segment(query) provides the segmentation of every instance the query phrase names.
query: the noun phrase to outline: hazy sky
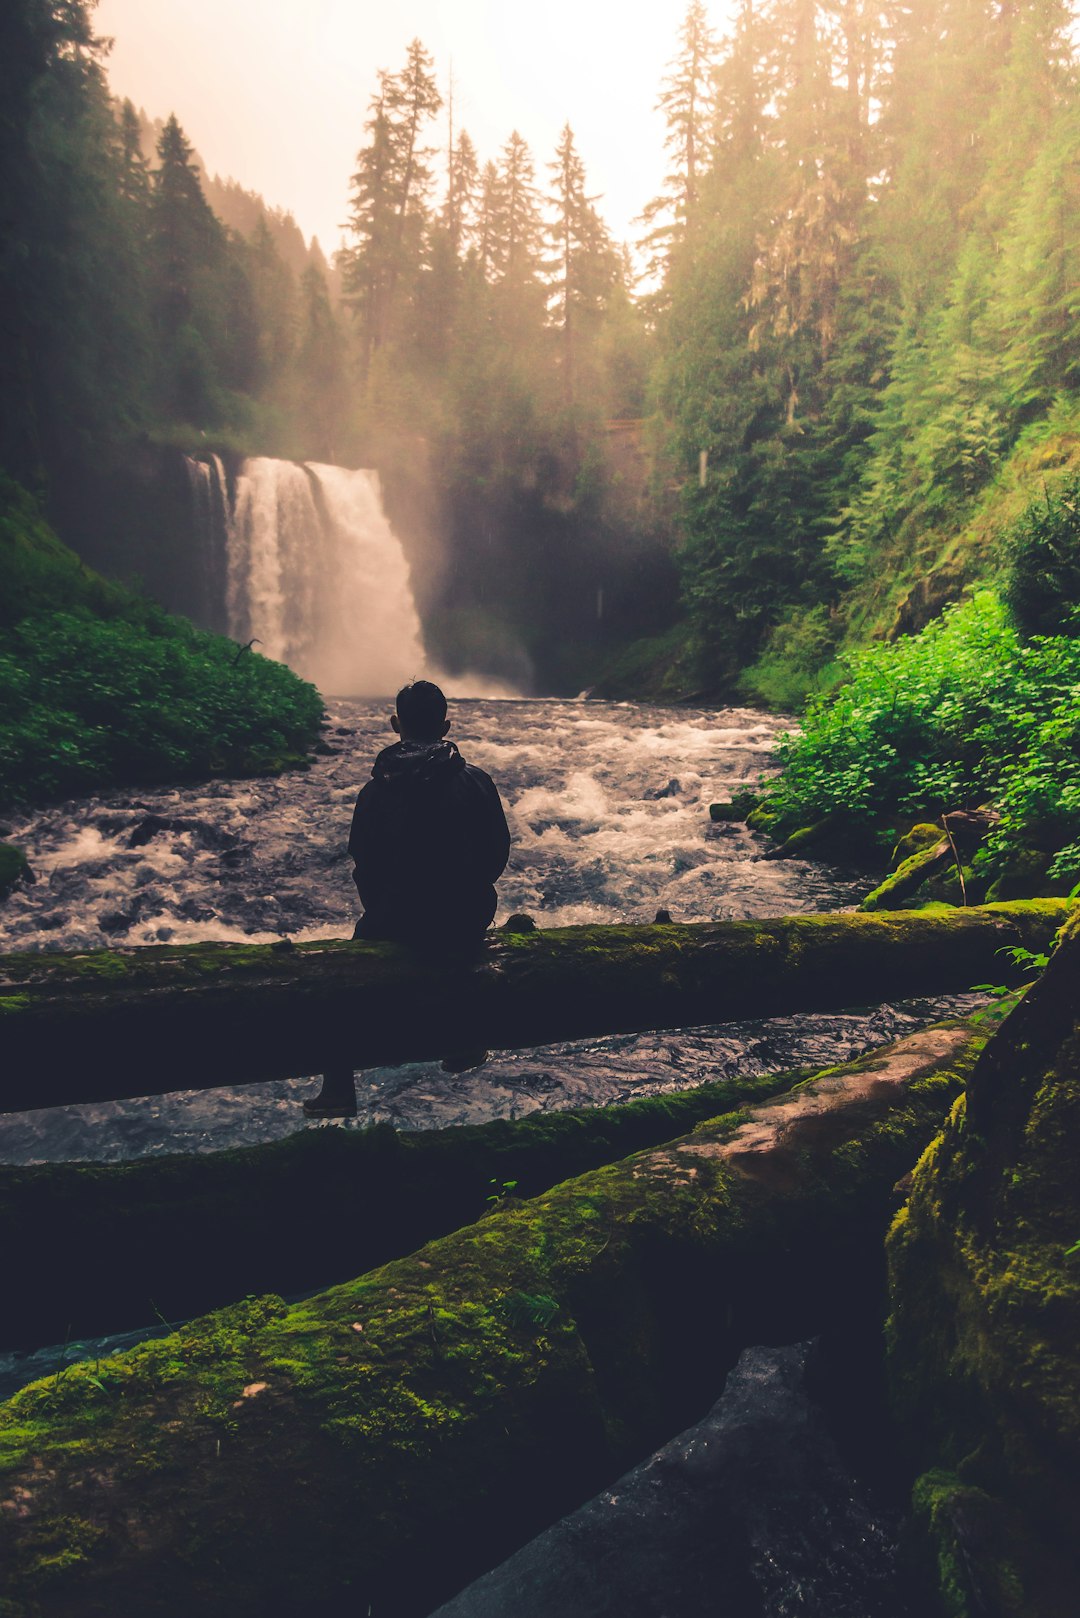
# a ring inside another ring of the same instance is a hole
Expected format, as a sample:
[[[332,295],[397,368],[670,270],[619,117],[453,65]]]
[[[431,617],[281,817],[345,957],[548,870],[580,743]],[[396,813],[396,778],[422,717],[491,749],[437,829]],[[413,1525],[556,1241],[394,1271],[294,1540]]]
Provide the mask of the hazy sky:
[[[542,181],[562,124],[569,118],[602,212],[617,240],[640,234],[631,221],[661,185],[663,121],[653,110],[665,65],[673,54],[686,0],[461,0],[98,0],[96,31],[115,39],[108,70],[113,90],[161,118],[173,110],[210,171],[231,178],[293,212],[305,233],[318,235],[326,252],[337,248],[357,151],[378,68],[401,69],[408,40],[417,35],[432,53],[444,97],[452,61],[455,86],[455,123],[468,129],[483,160],[495,156],[515,126],[530,144]],[[729,0],[709,0],[713,24],[722,32]],[[444,123],[435,138],[445,143]]]

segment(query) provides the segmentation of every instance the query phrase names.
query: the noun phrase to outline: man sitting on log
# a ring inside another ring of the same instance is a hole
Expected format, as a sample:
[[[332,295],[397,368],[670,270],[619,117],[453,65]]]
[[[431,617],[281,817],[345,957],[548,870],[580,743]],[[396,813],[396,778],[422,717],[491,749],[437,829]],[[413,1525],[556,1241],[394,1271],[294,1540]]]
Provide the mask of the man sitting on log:
[[[466,763],[454,743],[446,740],[449,724],[445,694],[434,683],[419,679],[400,690],[390,724],[401,740],[377,754],[370,779],[358,794],[348,846],[354,861],[354,878],[364,911],[354,930],[354,939],[391,941],[417,947],[461,951],[477,943],[493,919],[498,904],[494,884],[507,864],[511,838],[497,787],[483,770]],[[319,1096],[302,1104],[309,1117],[354,1116],[356,1108],[353,1073],[345,1068],[327,1071]]]

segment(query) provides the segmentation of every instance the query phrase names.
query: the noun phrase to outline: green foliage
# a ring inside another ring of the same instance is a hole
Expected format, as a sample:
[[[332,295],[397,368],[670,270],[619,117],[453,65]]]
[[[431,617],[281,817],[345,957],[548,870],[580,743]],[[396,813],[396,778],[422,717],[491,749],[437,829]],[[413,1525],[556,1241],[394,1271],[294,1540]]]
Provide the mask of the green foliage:
[[[317,692],[282,665],[238,650],[230,640],[200,631],[91,573],[51,534],[25,493],[6,483],[0,520],[0,562],[5,610],[0,617],[0,805],[11,806],[132,781],[150,781],[226,773],[263,773],[297,762],[316,738],[323,708]]]
[[[1031,503],[1006,538],[1006,569],[1003,594],[1021,630],[1028,635],[1053,635],[1075,629],[1080,598],[1080,475],[1073,474],[1053,490],[1044,487],[1043,500]]]
[[[1000,600],[986,590],[932,622],[920,635],[873,647],[853,658],[850,681],[831,698],[811,702],[802,731],[780,741],[785,774],[770,801],[786,821],[802,825],[831,813],[850,825],[939,816],[944,811],[994,801],[1002,816],[984,857],[991,871],[1025,846],[1058,852],[1054,876],[1065,877],[1080,863],[1080,641],[1062,636],[1022,640]]]
[[[972,1021],[998,1023],[1008,1014],[1023,996],[1030,984],[1011,986],[1004,984],[980,983],[972,986],[974,992],[988,993],[992,998],[989,1004],[973,1016]],[[1049,963],[1049,953],[1031,951],[1020,945],[999,951],[1017,965],[1034,975],[1041,973]]]

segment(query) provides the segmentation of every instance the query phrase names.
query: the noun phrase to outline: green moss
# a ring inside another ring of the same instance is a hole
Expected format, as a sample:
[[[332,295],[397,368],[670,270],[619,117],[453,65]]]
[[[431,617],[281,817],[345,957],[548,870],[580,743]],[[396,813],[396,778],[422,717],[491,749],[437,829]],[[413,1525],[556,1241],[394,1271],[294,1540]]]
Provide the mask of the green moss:
[[[979,1618],[991,1611],[999,1618],[1027,1618],[1023,1587],[1010,1554],[1011,1547],[1007,1521],[999,1503],[982,1490],[964,1483],[954,1474],[938,1469],[922,1475],[913,1488],[913,1508],[916,1520],[933,1549],[937,1585],[946,1618]],[[978,1567],[973,1566],[972,1545],[977,1547]]]
[[[893,1181],[941,1117],[941,1093],[911,1089],[914,1080],[961,1066],[968,1039],[956,1029],[931,1031],[871,1063],[883,1074],[899,1062],[893,1084],[867,1088],[854,1076],[851,1106],[834,1105],[836,1073],[775,1131],[776,1153],[739,1155],[740,1117],[605,1167],[486,1218],[393,1264],[286,1308],[277,1297],[250,1299],[128,1353],[33,1385],[0,1411],[6,1458],[4,1497],[28,1479],[32,1504],[23,1530],[0,1517],[10,1592],[22,1600],[36,1587],[39,1542],[54,1544],[76,1498],[80,1517],[105,1525],[105,1540],[52,1577],[52,1611],[199,1611],[206,1618],[282,1607],[323,1613],[347,1595],[356,1607],[425,1609],[694,1413],[740,1345],[734,1321],[753,1331],[765,1307],[778,1331],[802,1333],[872,1272]],[[417,1554],[437,1541],[439,1559]]]
[[[899,838],[892,852],[890,863],[891,869],[895,870],[911,857],[939,844],[942,839],[942,830],[940,826],[927,822],[919,822],[912,826],[909,831]]]
[[[931,845],[925,845],[902,861],[898,868],[867,896],[859,908],[865,912],[902,909],[907,901],[916,895],[927,879],[952,859],[952,852],[947,838],[939,832],[937,841]]]
[[[975,1508],[975,1490],[996,1524],[993,1532],[958,1540],[968,1561],[968,1584],[957,1614],[989,1610],[1021,1618],[1064,1618],[1073,1611],[1080,1573],[1072,1526],[1080,1517],[1080,1269],[1063,1255],[1080,1223],[1076,1154],[1080,1133],[1080,939],[1071,927],[1048,969],[989,1042],[972,1076],[967,1098],[954,1106],[944,1131],[919,1162],[908,1207],[893,1225],[888,1244],[893,1309],[889,1327],[891,1380],[905,1432],[917,1436],[913,1459],[927,1473],[954,1475],[960,1495],[944,1484],[950,1514],[940,1520],[940,1492],[923,1503],[949,1589],[957,1578],[949,1536]]]

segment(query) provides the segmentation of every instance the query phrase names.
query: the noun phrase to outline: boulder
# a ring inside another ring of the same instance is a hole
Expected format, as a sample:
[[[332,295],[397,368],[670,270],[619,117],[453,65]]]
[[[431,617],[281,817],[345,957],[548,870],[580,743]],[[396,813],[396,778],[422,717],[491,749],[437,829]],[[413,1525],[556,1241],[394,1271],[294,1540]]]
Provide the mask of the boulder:
[[[32,883],[36,880],[24,851],[12,844],[0,842],[0,900],[7,897],[20,881]]]
[[[698,1618],[703,1612],[727,1618],[798,1613],[800,1618],[906,1618],[908,1610],[899,1592],[892,1537],[839,1454],[822,1412],[807,1395],[806,1376],[812,1345],[746,1349],[728,1378],[722,1396],[708,1416],[437,1610],[435,1618],[606,1618]]]
[[[861,911],[903,910],[928,880],[953,862],[953,852],[947,836],[939,832],[937,842],[925,846],[902,861],[898,868],[865,898],[860,907]]]
[[[942,839],[942,828],[938,824],[927,822],[918,822],[911,827],[909,831],[898,839],[890,858],[890,869],[895,872],[902,864],[913,856],[939,844]]]

